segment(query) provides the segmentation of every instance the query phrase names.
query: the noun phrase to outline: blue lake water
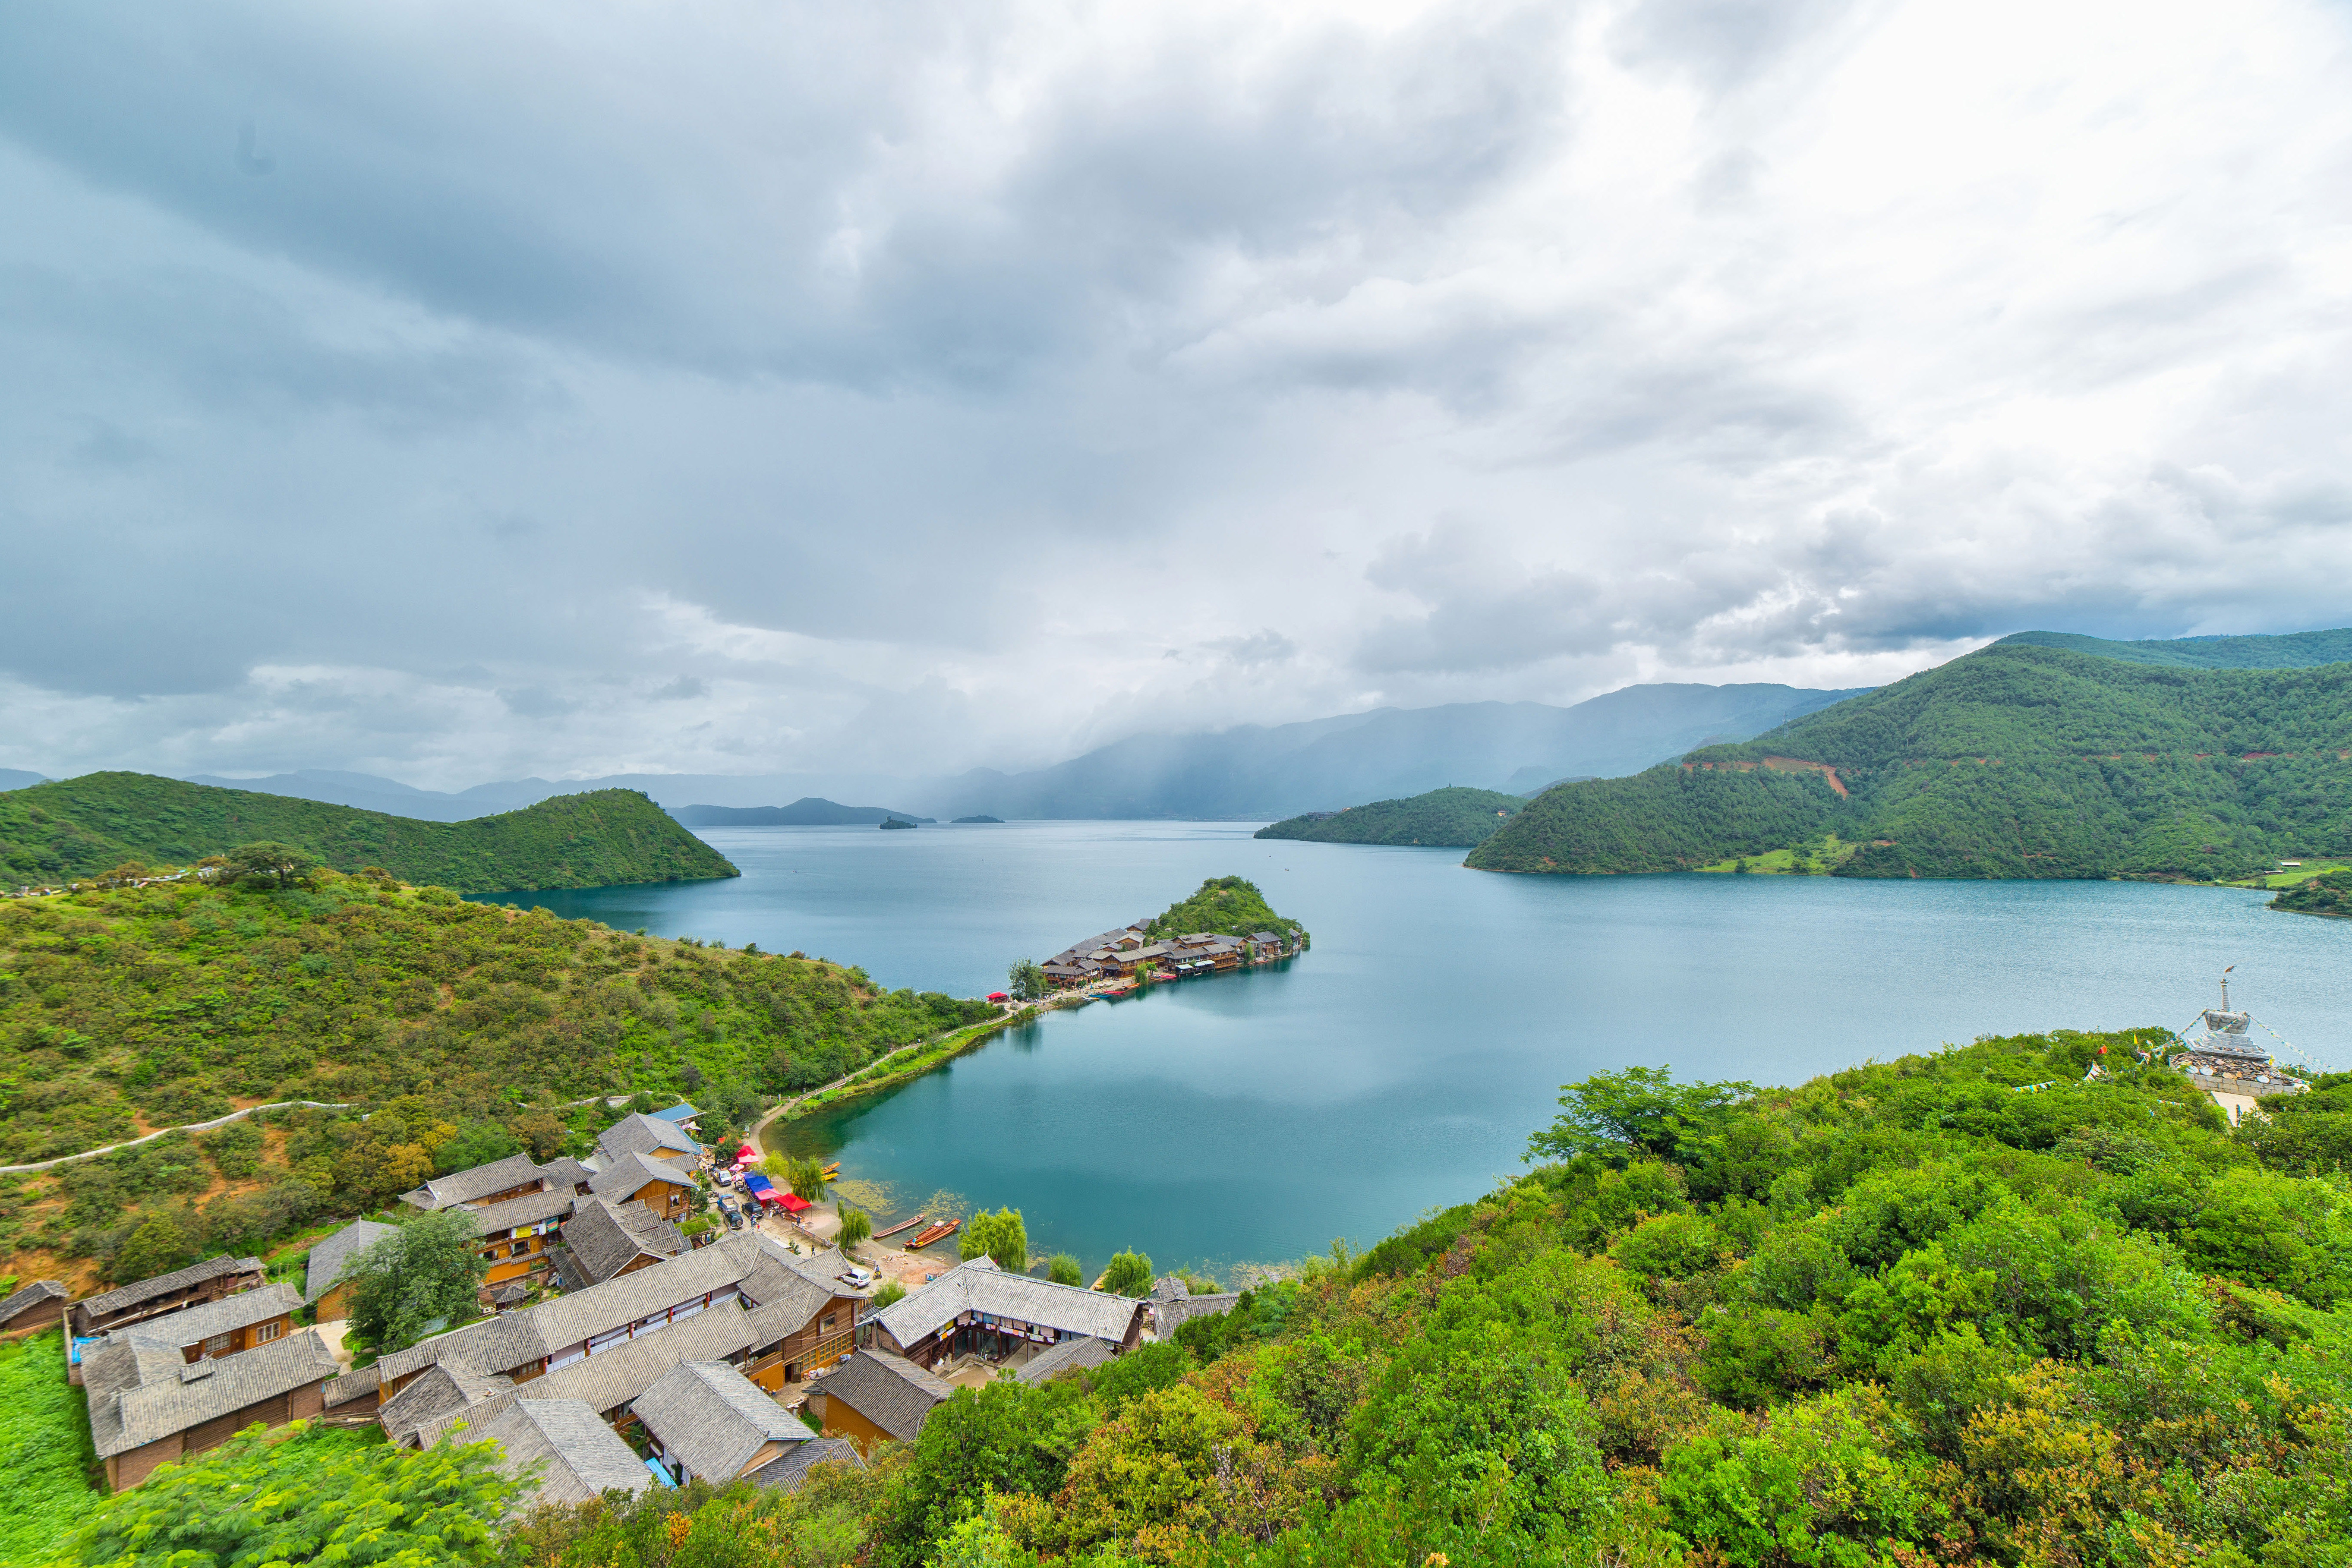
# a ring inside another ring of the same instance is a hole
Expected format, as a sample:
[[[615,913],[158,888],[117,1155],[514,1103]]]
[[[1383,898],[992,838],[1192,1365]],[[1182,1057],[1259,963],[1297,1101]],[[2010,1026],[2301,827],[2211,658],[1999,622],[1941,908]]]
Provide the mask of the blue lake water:
[[[1679,1076],[1779,1083],[1987,1034],[2065,1028],[2179,1027],[2217,997],[2213,979],[2234,963],[2232,995],[2312,1063],[2352,1061],[2352,923],[2268,912],[2260,893],[2118,883],[1983,883],[1744,877],[1523,878],[1464,870],[1460,852],[1255,841],[1251,824],[1055,823],[934,827],[711,829],[702,835],[746,872],[740,879],[511,896],[621,926],[859,963],[881,984],[977,995],[1003,986],[1007,965],[1162,909],[1211,875],[1244,874],[1314,935],[1311,952],[1282,967],[1165,985],[1139,999],[1054,1014],[911,1084],[782,1128],[788,1147],[843,1160],[846,1192],[887,1216],[950,1202],[1023,1209],[1034,1251],[1071,1251],[1091,1268],[1130,1245],[1164,1266],[1297,1258],[1343,1236],[1360,1247],[1516,1172],[1529,1131],[1549,1121],[1560,1083],[1627,1063],[1671,1063]]]

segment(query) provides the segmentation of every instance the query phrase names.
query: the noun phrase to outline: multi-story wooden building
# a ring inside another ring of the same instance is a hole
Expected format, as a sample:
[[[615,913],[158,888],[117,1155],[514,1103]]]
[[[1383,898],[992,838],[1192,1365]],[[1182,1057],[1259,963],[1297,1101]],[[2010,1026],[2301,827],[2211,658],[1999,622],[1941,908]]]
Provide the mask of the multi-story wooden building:
[[[303,1329],[236,1353],[190,1361],[173,1337],[157,1332],[162,1324],[141,1323],[110,1334],[85,1357],[84,1374],[93,1444],[112,1491],[138,1485],[163,1464],[179,1462],[225,1441],[256,1422],[273,1426],[321,1414],[321,1385],[341,1370],[314,1330]]]
[[[1066,1339],[1085,1336],[1104,1340],[1120,1354],[1139,1343],[1148,1310],[1146,1301],[1072,1287],[1003,1270],[988,1258],[963,1263],[888,1307],[868,1314],[861,1327],[861,1343],[930,1368],[966,1355],[992,1363],[1018,1363]]]
[[[615,1157],[595,1174],[591,1183],[592,1194],[614,1205],[640,1202],[656,1217],[675,1223],[688,1216],[696,1184],[690,1170],[633,1151]]]

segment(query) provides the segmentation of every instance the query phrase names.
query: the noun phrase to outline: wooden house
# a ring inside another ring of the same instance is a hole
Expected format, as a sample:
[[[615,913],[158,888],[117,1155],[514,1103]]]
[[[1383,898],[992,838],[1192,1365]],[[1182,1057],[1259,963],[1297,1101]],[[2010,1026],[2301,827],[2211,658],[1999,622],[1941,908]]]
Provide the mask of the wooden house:
[[[677,1486],[699,1479],[719,1488],[782,1457],[786,1447],[816,1440],[817,1435],[732,1366],[723,1362],[688,1362],[673,1367],[633,1401],[630,1411],[645,1434],[655,1458]]]
[[[570,1190],[553,1191],[542,1189],[467,1209],[479,1237],[479,1252],[488,1264],[483,1287],[487,1293],[508,1282],[523,1280],[551,1267],[549,1249],[562,1222],[573,1209],[575,1199]]]
[[[1004,1271],[987,1257],[963,1263],[887,1307],[869,1314],[861,1325],[861,1344],[903,1357],[928,1369],[969,1354],[992,1363],[1020,1362],[1069,1337],[1091,1337],[1106,1341],[1120,1354],[1140,1343],[1147,1302]]]
[[[462,1436],[467,1442],[492,1441],[498,1445],[497,1470],[524,1488],[509,1508],[518,1514],[540,1504],[574,1504],[594,1500],[610,1489],[634,1496],[653,1486],[655,1479],[632,1448],[583,1399],[536,1399],[513,1402],[497,1415],[469,1426]]]
[[[641,1202],[656,1217],[675,1223],[688,1217],[696,1184],[689,1171],[635,1151],[618,1156],[593,1177],[591,1194],[614,1205]]]
[[[290,1284],[274,1283],[144,1321],[135,1327],[145,1342],[178,1346],[186,1362],[235,1355],[287,1336],[293,1331],[292,1315],[305,1305],[301,1292]]]
[[[419,1188],[402,1195],[402,1201],[428,1211],[457,1206],[480,1207],[546,1190],[549,1180],[528,1154],[519,1153],[501,1160],[429,1180]]]
[[[79,1342],[258,1287],[265,1275],[259,1258],[221,1256],[161,1276],[137,1281],[70,1304],[66,1312],[74,1341]]]
[[[566,1289],[581,1289],[681,1255],[688,1249],[686,1238],[674,1223],[656,1215],[641,1202],[611,1203],[592,1194],[576,1202],[571,1218],[560,1227],[565,1255],[560,1269]]]
[[[93,1444],[111,1491],[137,1486],[165,1463],[175,1463],[218,1445],[250,1425],[278,1426],[322,1413],[321,1385],[341,1370],[314,1330],[304,1329],[235,1354],[189,1361],[173,1338],[158,1335],[156,1322],[142,1322],[110,1334],[86,1357],[83,1369]]]
[[[305,1263],[305,1297],[314,1310],[315,1321],[339,1321],[348,1316],[351,1292],[348,1284],[339,1282],[341,1271],[348,1263],[379,1241],[396,1233],[395,1226],[361,1218],[314,1243]]]
[[[63,1321],[68,1293],[61,1280],[34,1280],[24,1285],[0,1303],[0,1341],[29,1336]]]
[[[810,1408],[821,1418],[824,1436],[846,1439],[867,1457],[880,1442],[914,1442],[933,1408],[952,1395],[952,1386],[920,1365],[890,1352],[862,1349],[824,1376],[807,1396]]]
[[[700,1163],[701,1148],[690,1132],[675,1121],[646,1113],[632,1113],[598,1135],[598,1152],[606,1168],[633,1153],[691,1172]]]

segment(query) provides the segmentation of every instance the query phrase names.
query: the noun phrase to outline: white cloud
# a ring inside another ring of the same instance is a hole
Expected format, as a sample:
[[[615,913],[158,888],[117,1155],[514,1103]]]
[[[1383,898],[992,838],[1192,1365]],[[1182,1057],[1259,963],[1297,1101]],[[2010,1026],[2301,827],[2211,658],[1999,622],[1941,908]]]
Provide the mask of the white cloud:
[[[1874,683],[2029,624],[2136,636],[2342,624],[2352,538],[2352,461],[2340,416],[2352,374],[2352,52],[2340,7],[1876,3],[1076,8],[1007,2],[886,11],[721,3],[683,17],[620,6],[71,8],[0,23],[0,765],[243,771],[343,765],[443,786],[519,773],[1024,765],[1140,729],[1285,720],[1378,702],[1579,698],[1637,678]]]

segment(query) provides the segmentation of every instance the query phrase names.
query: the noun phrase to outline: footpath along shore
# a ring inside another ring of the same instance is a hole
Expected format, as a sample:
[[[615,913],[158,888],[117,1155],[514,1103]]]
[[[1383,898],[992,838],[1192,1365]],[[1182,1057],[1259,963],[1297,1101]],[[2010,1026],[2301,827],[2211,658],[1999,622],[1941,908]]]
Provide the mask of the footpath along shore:
[[[750,1129],[747,1138],[756,1145],[770,1124],[793,1119],[836,1102],[883,1089],[918,1076],[971,1049],[1010,1026],[1034,1020],[1043,1011],[1062,1004],[1056,999],[1007,1010],[1002,1016],[900,1047],[857,1070],[782,1101],[763,1114]]]

